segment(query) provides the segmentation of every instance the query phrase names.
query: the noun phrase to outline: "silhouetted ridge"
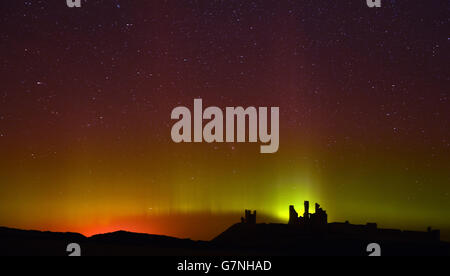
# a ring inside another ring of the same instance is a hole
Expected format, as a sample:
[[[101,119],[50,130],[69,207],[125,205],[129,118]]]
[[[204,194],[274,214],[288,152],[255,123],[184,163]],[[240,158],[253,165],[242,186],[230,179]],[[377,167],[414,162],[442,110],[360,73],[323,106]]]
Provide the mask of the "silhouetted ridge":
[[[47,239],[68,240],[81,241],[87,239],[84,235],[78,233],[66,232],[52,232],[48,231],[26,230],[22,230],[4,227],[0,227],[0,237],[20,238],[29,239]]]
[[[0,255],[67,255],[66,249],[69,243],[79,243],[82,251],[82,255],[102,255],[183,256],[201,255],[210,256],[259,256],[350,255],[368,256],[367,248],[369,244],[376,243],[381,246],[383,255],[416,255],[420,256],[429,255],[450,255],[450,245],[440,241],[440,231],[430,229],[422,232],[378,228],[377,223],[369,223],[365,225],[355,225],[348,222],[342,223],[328,223],[328,214],[319,204],[315,204],[315,214],[309,212],[310,203],[306,200],[303,216],[299,216],[294,206],[289,206],[290,217],[288,224],[257,224],[257,211],[245,210],[245,216],[241,218],[241,223],[234,224],[210,242],[196,241],[165,236],[121,231],[96,235],[88,238],[76,233],[61,233],[19,230],[7,228],[0,228]]]
[[[110,243],[119,244],[128,244],[141,245],[154,246],[177,247],[188,247],[196,245],[197,242],[195,242],[189,239],[182,239],[171,237],[159,235],[153,235],[140,233],[136,233],[124,231],[119,231],[115,232],[95,235],[89,238],[90,242]]]

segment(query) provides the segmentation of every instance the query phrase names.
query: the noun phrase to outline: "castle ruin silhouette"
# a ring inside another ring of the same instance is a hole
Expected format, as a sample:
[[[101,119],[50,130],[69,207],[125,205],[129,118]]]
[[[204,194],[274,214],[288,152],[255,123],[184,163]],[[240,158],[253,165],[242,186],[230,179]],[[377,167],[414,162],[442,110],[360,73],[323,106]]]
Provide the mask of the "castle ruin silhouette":
[[[241,220],[242,223],[251,224],[256,224],[256,211],[252,212],[251,210],[245,210],[245,217],[242,217]]]
[[[326,212],[322,208],[321,209],[319,204],[315,203],[315,213],[310,215],[309,210],[309,201],[305,201],[304,203],[305,209],[305,211],[303,217],[299,217],[299,216],[292,204],[289,208],[289,220],[288,224],[294,225],[297,224],[309,225],[318,226],[323,226],[328,224],[328,216]]]
[[[404,231],[396,229],[386,229],[378,228],[377,223],[368,223],[364,225],[350,224],[349,221],[343,222],[345,223],[339,222],[328,223],[328,213],[318,205],[320,204],[315,203],[315,213],[309,213],[310,205],[309,201],[304,201],[304,211],[303,216],[300,216],[293,205],[289,206],[289,220],[286,226],[296,229],[296,231],[304,233],[322,234],[322,235],[346,237],[357,238],[364,238],[378,240],[420,241],[429,242],[436,242],[440,241],[440,230],[435,230],[430,227],[427,228],[427,231]],[[241,224],[256,225],[256,211],[245,210],[245,217],[241,217]]]

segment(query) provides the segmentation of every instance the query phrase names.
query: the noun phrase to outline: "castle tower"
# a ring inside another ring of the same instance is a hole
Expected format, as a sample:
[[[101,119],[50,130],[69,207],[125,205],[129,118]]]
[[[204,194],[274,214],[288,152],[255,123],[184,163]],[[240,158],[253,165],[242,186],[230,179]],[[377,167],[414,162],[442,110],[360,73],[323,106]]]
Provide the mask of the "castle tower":
[[[298,224],[299,222],[298,214],[295,209],[293,205],[292,204],[289,208],[289,224]]]
[[[305,209],[304,218],[305,220],[309,220],[310,216],[309,209],[309,201],[305,201],[304,203]]]
[[[245,217],[241,218],[241,222],[243,223],[250,224],[256,224],[256,211],[252,212],[251,210],[245,210]]]

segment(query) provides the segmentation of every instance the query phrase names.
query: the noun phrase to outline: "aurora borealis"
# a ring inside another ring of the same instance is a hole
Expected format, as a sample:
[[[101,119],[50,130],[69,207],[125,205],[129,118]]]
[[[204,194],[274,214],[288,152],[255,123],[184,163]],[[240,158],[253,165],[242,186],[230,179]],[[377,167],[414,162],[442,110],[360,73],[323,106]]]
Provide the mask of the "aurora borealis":
[[[125,230],[208,240],[239,220],[245,209],[257,210],[259,222],[287,222],[289,204],[301,207],[304,199],[320,203],[330,216],[330,221],[376,222],[383,227],[424,230],[429,226],[442,230],[443,238],[450,239],[450,146],[448,1],[383,1],[383,8],[368,9],[364,0],[338,1],[319,0],[211,1],[85,1],[80,9],[69,9],[62,0],[42,1],[1,1],[0,6],[0,225],[25,229],[79,232],[88,235],[118,230]],[[195,98],[202,98],[205,106],[280,106],[280,143],[278,153],[265,155],[259,153],[259,144],[227,143],[175,144],[170,137],[172,108],[182,105],[192,108]]]

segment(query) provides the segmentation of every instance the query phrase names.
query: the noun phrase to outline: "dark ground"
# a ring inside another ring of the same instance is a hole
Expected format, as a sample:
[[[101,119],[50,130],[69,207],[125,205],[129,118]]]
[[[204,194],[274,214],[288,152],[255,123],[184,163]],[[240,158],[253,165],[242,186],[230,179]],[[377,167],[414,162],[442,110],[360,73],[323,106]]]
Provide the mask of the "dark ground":
[[[374,238],[351,235],[333,234],[315,231],[300,231],[292,226],[276,224],[261,224],[255,225],[235,224],[212,241],[195,241],[162,236],[124,232],[117,232],[99,235],[88,238],[76,233],[60,233],[18,230],[6,228],[0,228],[0,256],[68,256],[67,245],[71,243],[78,243],[81,247],[81,255],[86,256],[296,256],[313,255],[317,256],[338,255],[368,256],[367,245],[374,242],[380,244],[383,256],[395,255],[430,256],[441,255],[450,256],[450,244],[436,241],[412,241],[385,239],[381,240]]]

